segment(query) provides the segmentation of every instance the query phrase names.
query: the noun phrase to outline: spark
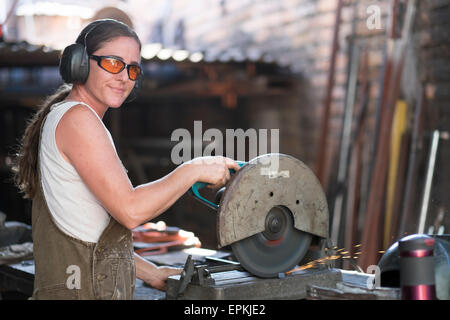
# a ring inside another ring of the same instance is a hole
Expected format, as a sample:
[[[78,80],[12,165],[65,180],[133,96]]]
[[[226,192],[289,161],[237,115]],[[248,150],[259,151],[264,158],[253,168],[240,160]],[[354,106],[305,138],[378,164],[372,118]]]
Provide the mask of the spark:
[[[312,268],[316,268],[320,266],[326,265],[330,261],[341,259],[350,259],[350,261],[359,259],[363,252],[361,251],[352,254],[344,248],[338,248],[338,246],[335,246],[331,248],[325,248],[324,252],[325,251],[328,255],[318,259],[309,262],[303,265],[286,272],[284,274],[289,275],[295,272]],[[360,248],[362,244],[358,244],[353,246],[353,248]],[[385,251],[378,251],[378,253],[385,253]]]
[[[289,275],[295,272],[311,268],[313,268],[317,267],[318,264],[324,264],[328,261],[332,260],[336,260],[342,257],[339,255],[332,255],[330,256],[326,256],[309,262],[303,265],[289,271],[285,272],[286,275]]]

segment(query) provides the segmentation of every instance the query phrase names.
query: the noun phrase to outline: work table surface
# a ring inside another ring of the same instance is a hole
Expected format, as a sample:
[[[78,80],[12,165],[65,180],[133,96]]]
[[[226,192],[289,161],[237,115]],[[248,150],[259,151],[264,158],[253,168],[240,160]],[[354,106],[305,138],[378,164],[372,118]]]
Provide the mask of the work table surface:
[[[342,284],[337,288],[327,288],[313,287],[309,290],[307,299],[396,299],[398,294],[398,290],[390,288],[379,288],[375,290],[367,290],[368,279],[373,280],[374,276],[369,274],[361,273],[354,271],[340,270],[342,274]],[[34,263],[32,259],[18,263],[0,266],[0,292],[19,292],[25,296],[31,296],[33,290],[34,272]],[[136,279],[136,285],[134,297],[135,300],[162,300],[166,298],[165,292],[153,288],[147,285],[141,279]],[[178,259],[174,257],[174,262]]]

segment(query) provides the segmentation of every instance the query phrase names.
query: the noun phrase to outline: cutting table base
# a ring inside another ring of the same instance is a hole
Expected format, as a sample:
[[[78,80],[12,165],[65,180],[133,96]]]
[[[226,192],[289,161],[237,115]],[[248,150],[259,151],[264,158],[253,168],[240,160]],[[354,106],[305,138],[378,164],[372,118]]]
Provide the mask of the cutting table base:
[[[166,299],[171,300],[175,299],[192,300],[236,300],[281,299],[286,300],[305,299],[307,286],[312,285],[328,287],[336,287],[336,283],[341,282],[342,278],[341,272],[337,269],[324,269],[320,270],[312,269],[308,269],[294,273],[283,278],[258,278],[244,271],[237,271],[237,270],[215,273],[211,276],[214,280],[214,284],[200,285],[190,283],[181,295],[177,296],[179,285],[180,275],[169,277],[167,284]]]

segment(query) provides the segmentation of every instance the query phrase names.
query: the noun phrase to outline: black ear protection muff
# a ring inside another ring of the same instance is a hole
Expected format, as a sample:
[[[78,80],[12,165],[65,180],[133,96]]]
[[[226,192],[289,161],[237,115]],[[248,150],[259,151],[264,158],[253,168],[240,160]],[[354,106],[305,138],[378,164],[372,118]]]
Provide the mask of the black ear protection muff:
[[[59,69],[61,75],[63,79],[66,83],[86,83],[89,73],[89,57],[87,51],[86,44],[86,40],[90,32],[94,30],[99,24],[94,25],[90,30],[86,32],[84,39],[84,44],[77,43],[70,45],[64,49],[60,62]]]
[[[61,75],[63,79],[66,83],[85,83],[88,77],[89,73],[89,58],[84,45],[76,43],[71,45],[70,45],[64,49],[60,62],[59,69]]]

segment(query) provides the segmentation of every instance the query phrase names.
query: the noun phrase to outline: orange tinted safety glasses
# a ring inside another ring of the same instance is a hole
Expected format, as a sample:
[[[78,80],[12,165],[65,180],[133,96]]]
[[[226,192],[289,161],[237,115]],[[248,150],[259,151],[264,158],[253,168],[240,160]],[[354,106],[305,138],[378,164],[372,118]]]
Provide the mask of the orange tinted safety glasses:
[[[117,57],[113,56],[104,56],[90,55],[89,57],[97,62],[100,67],[106,71],[113,74],[117,74],[127,68],[128,76],[130,80],[135,81],[138,79],[143,72],[141,66],[138,64],[127,64],[121,59]]]

